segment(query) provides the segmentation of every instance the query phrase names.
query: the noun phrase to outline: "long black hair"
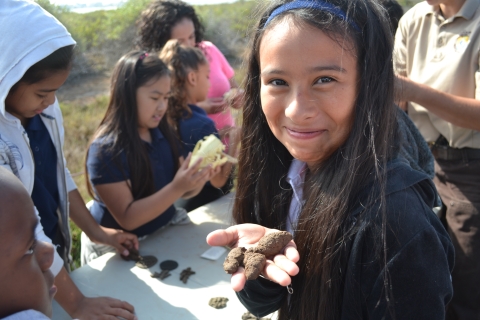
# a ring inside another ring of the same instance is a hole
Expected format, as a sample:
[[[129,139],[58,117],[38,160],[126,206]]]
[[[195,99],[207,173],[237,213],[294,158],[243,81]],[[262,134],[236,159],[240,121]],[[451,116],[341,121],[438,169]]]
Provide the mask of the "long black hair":
[[[102,138],[109,146],[111,153],[115,155],[113,161],[123,171],[120,158],[123,151],[126,155],[129,171],[130,187],[134,201],[149,196],[155,192],[152,170],[146,147],[138,134],[138,108],[136,98],[137,89],[149,82],[170,75],[168,68],[156,55],[138,51],[134,51],[123,56],[118,62],[114,69],[111,80],[110,101],[105,115],[92,139]],[[175,172],[178,168],[178,153],[175,139],[165,115],[159,123],[159,128],[168,141],[172,149],[172,154],[175,165]],[[90,195],[94,197],[87,170],[86,179]]]
[[[171,122],[170,124],[178,130],[178,124],[181,119],[191,117],[192,113],[187,103],[187,91],[186,87],[187,83],[188,75],[191,71],[198,71],[200,66],[208,63],[207,59],[200,49],[193,47],[187,47],[181,46],[178,40],[173,39],[168,41],[158,56],[169,66],[172,78],[172,88],[168,104],[168,109],[167,113]]]
[[[328,12],[310,8],[290,10],[276,17],[265,28],[265,23],[275,8],[290,1],[286,0],[275,0],[265,9],[253,34],[247,65],[247,70],[238,174],[238,186],[233,212],[236,223],[256,223],[267,227],[285,230],[292,191],[285,178],[293,158],[287,149],[278,141],[270,130],[262,110],[260,95],[260,81],[259,48],[264,34],[280,21],[288,17],[289,21],[301,27],[305,23],[321,30],[342,46],[347,53],[356,57],[359,79],[355,104],[354,121],[348,138],[331,156],[311,170],[305,182],[304,193],[305,204],[302,209],[294,237],[301,257],[299,263],[300,273],[291,279],[295,293],[282,305],[280,319],[339,319],[343,292],[344,270],[343,264],[348,254],[348,240],[356,231],[347,222],[352,209],[359,206],[360,193],[370,182],[380,191],[371,193],[362,203],[366,208],[380,207],[378,214],[381,221],[376,233],[378,239],[376,248],[380,262],[386,265],[386,249],[385,186],[387,162],[396,156],[397,150],[395,146],[398,133],[393,97],[394,74],[392,60],[392,40],[387,19],[381,7],[373,0],[326,0],[346,13],[349,22]],[[384,279],[386,299],[391,301],[387,271]]]
[[[149,51],[160,51],[166,43],[171,37],[171,33],[172,27],[183,19],[188,18],[193,22],[195,30],[195,40],[197,44],[203,40],[204,27],[195,12],[194,8],[190,5],[180,0],[155,0],[142,12],[140,17],[137,22],[137,32],[136,45],[140,48]]]

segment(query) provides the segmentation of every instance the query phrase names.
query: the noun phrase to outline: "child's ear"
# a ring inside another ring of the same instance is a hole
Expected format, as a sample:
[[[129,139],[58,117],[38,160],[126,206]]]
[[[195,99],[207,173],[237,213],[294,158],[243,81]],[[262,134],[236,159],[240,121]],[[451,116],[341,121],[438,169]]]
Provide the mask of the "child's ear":
[[[197,73],[194,71],[190,71],[187,76],[187,80],[188,84],[190,84],[192,86],[196,86],[197,80]]]

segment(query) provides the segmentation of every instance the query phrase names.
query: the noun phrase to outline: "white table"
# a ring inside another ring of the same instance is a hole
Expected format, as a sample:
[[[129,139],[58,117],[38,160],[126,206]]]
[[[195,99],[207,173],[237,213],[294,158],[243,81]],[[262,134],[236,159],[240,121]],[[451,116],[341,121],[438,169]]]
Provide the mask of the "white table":
[[[192,224],[168,227],[151,235],[140,243],[140,255],[155,255],[160,262],[149,269],[139,269],[133,261],[123,261],[118,254],[109,253],[72,272],[71,277],[82,292],[87,296],[108,296],[127,301],[135,307],[136,313],[140,320],[149,319],[240,319],[246,310],[238,300],[230,285],[230,276],[223,271],[222,265],[226,255],[226,252],[216,261],[205,260],[199,256],[210,248],[205,239],[207,234],[214,230],[227,227],[231,224],[231,209],[233,195],[229,194],[205,206],[196,209],[189,213]],[[178,268],[170,272],[172,275],[162,281],[158,279],[150,277],[151,273],[160,271],[159,263],[165,260],[175,260],[179,264]],[[229,300],[225,309],[215,309],[207,304],[212,297],[227,297]],[[62,308],[54,301],[53,312],[53,319],[71,319]],[[197,273],[189,277],[186,284],[180,281],[180,272],[189,267]]]

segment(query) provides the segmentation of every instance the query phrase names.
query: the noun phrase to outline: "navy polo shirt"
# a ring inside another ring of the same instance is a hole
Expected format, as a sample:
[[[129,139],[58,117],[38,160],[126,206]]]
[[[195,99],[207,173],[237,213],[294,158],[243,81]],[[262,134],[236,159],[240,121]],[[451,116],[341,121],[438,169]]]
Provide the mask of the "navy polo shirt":
[[[192,112],[192,116],[187,119],[187,114],[179,121],[178,128],[181,140],[182,150],[181,154],[185,157],[187,156],[189,152],[192,152],[197,142],[202,139],[206,136],[213,134],[219,138],[218,132],[213,121],[209,118],[204,110],[197,106],[193,105],[189,105]]]
[[[98,138],[90,145],[87,161],[87,168],[90,180],[94,188],[95,193],[95,185],[99,185],[124,181],[130,179],[130,172],[125,151],[115,152],[111,150],[112,142],[104,138]],[[167,140],[158,128],[150,130],[152,143],[144,142],[146,148],[151,162],[151,166],[154,180],[155,191],[160,190],[173,180],[175,175],[174,162],[171,148]],[[93,205],[90,210],[95,219],[103,226],[106,227],[125,230],[118,224],[97,194]],[[176,210],[172,204],[162,215],[134,230],[129,231],[139,236],[142,236],[150,234],[168,223],[174,215]]]
[[[25,129],[30,141],[30,147],[33,155],[35,166],[34,186],[31,196],[33,202],[39,213],[41,219],[41,223],[45,233],[52,240],[56,238],[58,223],[57,209],[59,205],[59,195],[57,177],[57,159],[56,150],[48,131],[39,114],[30,119]]]

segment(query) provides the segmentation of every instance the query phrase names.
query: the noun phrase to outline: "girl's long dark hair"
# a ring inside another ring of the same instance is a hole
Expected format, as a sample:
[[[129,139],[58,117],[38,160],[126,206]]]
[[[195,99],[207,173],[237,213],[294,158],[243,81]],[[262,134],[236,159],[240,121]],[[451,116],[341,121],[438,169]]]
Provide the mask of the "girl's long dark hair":
[[[115,66],[111,80],[110,101],[105,115],[94,135],[92,141],[99,138],[103,139],[108,144],[110,152],[114,155],[113,162],[123,171],[121,163],[121,153],[126,155],[129,170],[130,188],[135,201],[148,196],[155,192],[152,170],[150,161],[145,144],[141,139],[138,132],[138,108],[136,98],[137,89],[151,81],[170,75],[168,68],[156,55],[143,52],[135,51],[124,55]],[[178,160],[178,152],[176,146],[176,141],[165,116],[160,120],[159,129],[168,141],[172,149],[173,160],[177,170],[179,165]],[[91,196],[94,197],[87,170],[85,170],[88,190]]]
[[[183,117],[191,117],[192,113],[187,103],[187,92],[186,88],[188,75],[191,71],[198,71],[200,65],[208,63],[204,55],[200,49],[192,47],[187,47],[181,46],[178,40],[169,40],[160,53],[159,56],[168,66],[172,77],[172,85],[171,94],[168,103],[168,109],[167,114],[171,125],[178,129],[178,123]]]
[[[345,49],[345,53],[356,56],[359,79],[355,107],[355,117],[351,132],[345,143],[326,160],[310,171],[306,183],[304,195],[305,200],[294,237],[301,257],[299,262],[300,274],[292,278],[294,294],[290,296],[290,301],[285,300],[280,312],[280,319],[340,319],[346,263],[349,253],[348,244],[355,231],[351,224],[346,224],[352,209],[359,206],[359,195],[368,183],[373,183],[380,192],[373,192],[361,202],[367,209],[376,206],[381,224],[376,230],[377,255],[380,263],[386,267],[386,227],[385,194],[387,161],[395,157],[398,132],[393,97],[394,75],[392,61],[392,39],[387,20],[378,4],[370,0],[330,0],[326,1],[342,9],[357,26],[359,30],[340,18],[327,12],[313,9],[299,9],[288,11],[273,19],[266,29],[264,25],[273,10],[289,0],[272,1],[261,17],[252,39],[245,88],[245,100],[238,173],[238,186],[233,212],[236,223],[256,223],[267,227],[285,230],[292,190],[285,180],[292,158],[289,152],[272,134],[262,110],[260,98],[260,80],[259,49],[263,34],[287,16],[291,22],[300,26],[306,23],[324,32]],[[392,303],[388,272],[384,273],[385,298]]]
[[[195,40],[197,44],[203,40],[204,27],[195,12],[194,7],[180,0],[154,0],[142,13],[137,22],[137,34],[136,45],[140,48],[149,51],[160,51],[171,37],[171,30],[173,26],[184,18],[188,18],[193,22],[195,30]]]

